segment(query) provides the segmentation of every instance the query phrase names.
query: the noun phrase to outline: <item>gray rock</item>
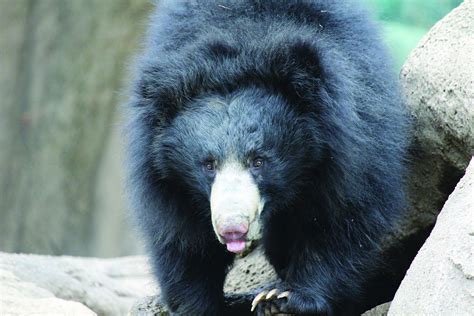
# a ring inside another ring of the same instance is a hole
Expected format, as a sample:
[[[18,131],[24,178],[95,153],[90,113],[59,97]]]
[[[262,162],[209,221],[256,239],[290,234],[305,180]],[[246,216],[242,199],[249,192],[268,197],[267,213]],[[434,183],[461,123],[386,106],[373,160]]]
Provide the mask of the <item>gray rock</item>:
[[[37,286],[36,284],[24,281],[15,276],[12,272],[0,269],[0,315],[16,315],[21,314],[25,315],[66,314],[71,315],[75,314],[80,315],[97,315],[84,305],[73,301],[60,299],[56,297],[49,291]]]
[[[414,120],[413,164],[409,176],[409,196],[411,204],[410,212],[398,235],[399,239],[413,234],[434,224],[437,216],[447,198],[463,174],[474,151],[474,4],[474,0],[467,0],[434,26],[410,55],[401,72],[401,82],[406,98],[406,102]]]
[[[402,220],[393,234],[387,238],[382,248],[390,269],[384,273],[380,273],[379,282],[387,292],[382,296],[384,300],[389,300],[403,278],[410,264],[428,236],[444,203],[462,176],[474,152],[474,39],[474,0],[467,0],[434,26],[411,53],[401,72],[401,83],[405,96],[407,106],[412,116],[414,125],[410,159],[410,167],[407,175],[408,195],[410,206],[406,215]]]
[[[474,158],[473,158],[464,176],[446,203],[437,219],[437,222],[430,236],[419,252],[395,296],[389,311],[389,316],[406,315],[473,315],[474,311]]]
[[[169,314],[166,308],[161,303],[159,294],[155,294],[154,296],[149,296],[139,299],[132,307],[128,315],[131,316],[146,316],[150,315],[159,316],[168,316]]]
[[[268,261],[264,257],[262,249],[257,248],[247,256],[236,260],[232,268],[228,273],[224,287],[224,292],[231,294],[241,294],[254,293],[270,284],[278,282],[278,278],[275,271]]]
[[[375,307],[368,311],[367,311],[361,315],[363,316],[386,316],[388,313],[390,306],[391,303],[389,302],[390,303],[385,303]]]
[[[84,313],[106,315],[125,315],[137,299],[152,294],[156,292],[156,286],[153,282],[146,260],[142,257],[128,257],[113,259],[105,259],[70,257],[57,257],[0,253],[0,294],[0,314],[8,313],[21,314],[41,313],[50,314],[73,314]]]

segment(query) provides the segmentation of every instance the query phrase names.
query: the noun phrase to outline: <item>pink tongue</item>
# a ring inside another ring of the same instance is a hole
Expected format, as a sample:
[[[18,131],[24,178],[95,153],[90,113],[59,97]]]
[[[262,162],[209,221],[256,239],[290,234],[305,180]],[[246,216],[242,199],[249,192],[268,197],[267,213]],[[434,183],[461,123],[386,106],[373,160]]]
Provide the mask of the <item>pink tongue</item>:
[[[235,241],[231,241],[227,242],[226,247],[227,245],[227,250],[234,253],[239,253],[243,251],[245,247],[245,241],[237,240],[233,240]]]

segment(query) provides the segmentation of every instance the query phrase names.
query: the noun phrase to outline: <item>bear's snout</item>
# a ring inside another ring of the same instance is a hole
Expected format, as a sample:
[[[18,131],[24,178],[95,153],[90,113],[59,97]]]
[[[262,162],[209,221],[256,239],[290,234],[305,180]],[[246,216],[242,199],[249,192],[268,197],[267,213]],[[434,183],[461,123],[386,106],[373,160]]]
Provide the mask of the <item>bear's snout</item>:
[[[244,224],[239,224],[241,225],[227,225],[219,226],[218,228],[218,232],[224,241],[229,242],[227,241],[241,240],[245,240],[247,232],[248,232],[248,225]]]
[[[219,240],[222,244],[226,244],[228,251],[235,253],[242,253],[245,249],[249,247],[252,241],[257,240],[261,237],[261,229],[259,221],[260,214],[263,208],[264,201],[260,194],[259,189],[249,171],[239,163],[225,163],[221,169],[217,171],[211,191],[210,201],[212,225]]]

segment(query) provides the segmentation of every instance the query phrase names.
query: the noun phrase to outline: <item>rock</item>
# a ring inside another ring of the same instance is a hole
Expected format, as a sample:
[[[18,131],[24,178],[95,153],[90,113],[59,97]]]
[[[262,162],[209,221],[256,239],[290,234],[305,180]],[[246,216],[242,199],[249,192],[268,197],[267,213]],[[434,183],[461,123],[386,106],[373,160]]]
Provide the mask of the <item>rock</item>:
[[[474,158],[473,158],[464,176],[442,209],[432,233],[423,246],[410,267],[405,278],[396,294],[389,311],[389,316],[404,315],[471,315],[474,311]]]
[[[393,235],[388,238],[382,248],[390,269],[376,275],[374,290],[370,295],[376,303],[391,300],[412,261],[428,236],[444,203],[462,176],[474,152],[474,53],[474,0],[467,0],[435,25],[412,52],[401,71],[401,83],[405,96],[407,106],[413,118],[413,135],[409,170],[407,176],[407,190],[410,206],[408,211]]]
[[[86,315],[98,315],[82,304],[74,301],[60,299],[54,296],[51,292],[39,287],[33,283],[23,281],[9,271],[0,269],[0,293],[2,293],[0,297],[0,315],[22,314],[26,315],[35,314],[66,314],[71,315],[75,314]]]
[[[278,277],[269,262],[265,258],[261,248],[257,248],[247,256],[236,260],[232,268],[228,273],[224,287],[224,292],[229,294],[244,295],[250,293],[256,293],[258,290],[278,281]]]
[[[367,311],[361,315],[363,316],[386,316],[390,307],[390,303],[391,305],[390,301],[389,303],[385,303],[375,307],[368,311]]]
[[[0,314],[8,313],[21,314],[39,313],[54,314],[80,314],[91,315],[95,313],[101,315],[125,315],[137,299],[155,293],[156,287],[150,274],[146,260],[142,257],[128,257],[113,259],[105,259],[70,257],[58,257],[0,253],[0,294]]]
[[[413,164],[409,176],[409,196],[411,204],[410,214],[402,227],[399,237],[404,237],[415,234],[420,230],[431,227],[435,222],[437,216],[447,198],[463,174],[474,151],[474,0],[467,0],[435,25],[421,41],[410,55],[401,72],[401,82],[406,98],[406,102],[414,120],[414,139],[412,157]]]
[[[148,296],[140,299],[133,305],[128,314],[128,316],[147,316],[151,315],[160,316],[168,316],[169,314],[165,307],[161,303],[159,294],[155,294],[154,296]]]

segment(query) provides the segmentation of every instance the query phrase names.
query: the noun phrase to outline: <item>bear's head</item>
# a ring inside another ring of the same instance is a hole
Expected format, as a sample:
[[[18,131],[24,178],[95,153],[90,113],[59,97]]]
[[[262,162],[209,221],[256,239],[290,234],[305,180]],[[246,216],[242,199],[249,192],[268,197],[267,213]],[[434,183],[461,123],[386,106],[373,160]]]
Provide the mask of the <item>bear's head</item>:
[[[317,122],[307,115],[298,115],[283,97],[262,88],[248,87],[226,95],[211,94],[191,101],[162,131],[155,139],[153,146],[156,167],[162,176],[181,183],[198,199],[205,198],[208,202],[213,228],[219,241],[227,246],[228,250],[235,253],[243,252],[262,236],[262,213],[277,212],[294,201],[311,175],[309,169],[313,167],[321,153],[317,129]]]

